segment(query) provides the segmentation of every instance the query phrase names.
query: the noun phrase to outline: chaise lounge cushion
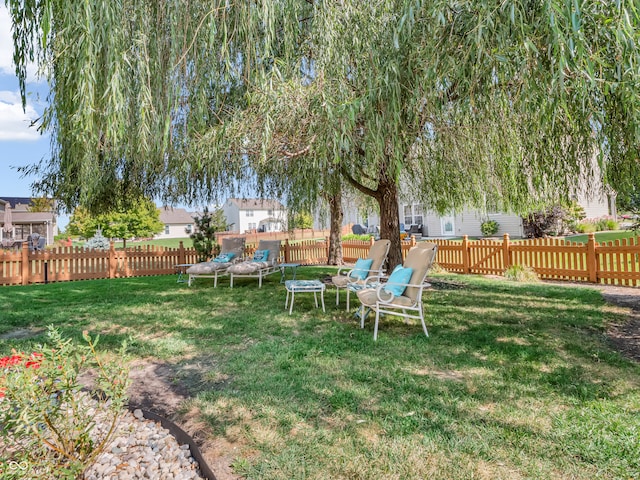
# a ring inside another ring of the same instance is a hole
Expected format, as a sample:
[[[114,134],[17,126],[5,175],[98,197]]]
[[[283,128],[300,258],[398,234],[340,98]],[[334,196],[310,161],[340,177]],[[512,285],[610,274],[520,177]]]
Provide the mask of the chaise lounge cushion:
[[[260,240],[256,253],[262,252],[262,256],[259,258],[265,258],[265,261],[261,261],[251,260],[235,264],[228,268],[228,272],[234,275],[250,275],[269,268],[273,267],[277,264],[280,253],[280,241]],[[256,258],[255,253],[254,258]]]
[[[186,270],[186,274],[210,274],[216,271],[225,270],[233,264],[230,262],[220,262],[212,261],[210,262],[203,262],[193,265]]]
[[[206,275],[225,270],[228,268],[241,258],[244,253],[245,243],[245,237],[234,237],[232,238],[223,238],[222,241],[221,254],[212,261],[202,262],[193,265],[186,270],[186,273],[192,275]],[[228,257],[223,260],[222,256],[224,255]]]

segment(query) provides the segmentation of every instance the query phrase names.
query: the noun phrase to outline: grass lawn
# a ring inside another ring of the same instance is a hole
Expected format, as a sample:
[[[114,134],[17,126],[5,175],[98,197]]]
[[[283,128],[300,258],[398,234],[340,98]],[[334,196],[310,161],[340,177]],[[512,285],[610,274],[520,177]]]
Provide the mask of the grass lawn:
[[[596,232],[595,237],[596,242],[604,242],[613,241],[621,239],[635,238],[638,234],[632,230],[616,230],[618,231]],[[568,241],[582,243],[587,243],[588,239],[588,234],[582,234],[580,235],[569,236],[565,238]]]
[[[541,284],[519,284],[473,276],[434,275],[434,290],[427,294],[429,338],[425,337],[419,323],[406,324],[398,318],[382,318],[378,342],[373,341],[371,319],[362,331],[351,314],[333,304],[334,290],[326,292],[327,314],[313,307],[313,295],[298,294],[291,317],[284,309],[285,289],[273,274],[259,290],[255,279],[240,279],[232,290],[225,279],[216,290],[203,278],[190,288],[170,276],[76,282],[0,289],[0,335],[21,327],[44,327],[51,323],[80,342],[82,329],[101,334],[100,348],[113,351],[123,339],[129,341],[132,358],[151,358],[169,363],[176,378],[194,393],[180,414],[198,428],[198,438],[205,444],[227,445],[235,473],[254,479],[518,479],[623,479],[640,478],[640,366],[624,359],[608,346],[604,333],[608,321],[622,322],[624,312],[605,305],[595,289]],[[9,354],[12,348],[30,352],[45,336],[24,340],[0,340],[0,355]],[[327,267],[305,267],[298,270],[298,278],[318,278],[334,270]]]

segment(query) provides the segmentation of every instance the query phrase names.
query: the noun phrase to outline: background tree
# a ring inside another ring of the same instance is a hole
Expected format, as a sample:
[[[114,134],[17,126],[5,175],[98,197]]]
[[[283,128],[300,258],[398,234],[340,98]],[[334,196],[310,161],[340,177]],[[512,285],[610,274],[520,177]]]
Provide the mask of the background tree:
[[[31,199],[28,209],[31,212],[52,212],[54,208],[54,203],[52,199],[44,197],[37,197]]]
[[[313,216],[307,210],[302,212],[297,212],[292,214],[288,220],[288,225],[290,230],[295,229],[309,229],[313,228]]]
[[[208,260],[215,254],[217,249],[216,236],[216,232],[227,230],[226,219],[221,209],[217,209],[210,213],[206,206],[202,213],[194,216],[195,230],[190,236],[193,242],[193,245],[198,255],[198,261],[203,262]]]
[[[97,229],[101,229],[103,235],[108,238],[119,238],[123,240],[125,248],[127,239],[137,237],[151,237],[163,230],[164,226],[159,217],[160,211],[150,199],[143,199],[130,206],[124,207],[103,214],[91,214],[87,208],[77,207],[70,219],[67,232],[72,235],[78,235],[88,238],[92,237]]]
[[[293,179],[301,188],[294,195],[302,203],[317,199],[319,178],[336,171],[353,187],[378,202],[381,218],[381,237],[391,239],[390,267],[400,262],[398,186],[403,171],[413,180],[425,206],[441,212],[485,204],[488,194],[502,210],[522,211],[572,195],[580,179],[594,174],[591,159],[595,151],[608,181],[623,187],[639,174],[638,155],[640,134],[639,15],[635,1],[584,2],[509,0],[458,1],[382,0],[374,2],[309,0],[168,2],[85,2],[75,10],[52,0],[7,0],[14,20],[15,59],[23,90],[27,61],[35,59],[45,66],[52,89],[51,106],[44,116],[44,128],[52,131],[53,157],[34,169],[42,179],[35,187],[55,193],[65,204],[107,205],[114,199],[140,193],[192,200],[229,191],[242,182],[279,186]]]

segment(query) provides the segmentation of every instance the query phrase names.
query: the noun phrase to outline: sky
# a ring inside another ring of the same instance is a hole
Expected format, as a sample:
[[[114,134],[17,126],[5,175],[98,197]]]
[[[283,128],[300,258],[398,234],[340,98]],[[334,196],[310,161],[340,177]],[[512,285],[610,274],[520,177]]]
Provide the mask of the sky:
[[[41,135],[31,124],[42,115],[46,106],[48,87],[45,79],[39,79],[35,65],[28,67],[27,92],[27,105],[24,111],[22,107],[18,81],[12,59],[13,53],[13,44],[10,17],[4,2],[0,2],[0,197],[27,197],[34,196],[30,186],[37,178],[24,176],[16,168],[37,164],[44,158],[49,157],[50,147],[50,135]],[[58,220],[58,228],[62,229],[68,224],[68,215],[59,215]],[[178,204],[173,206],[191,211],[200,209],[197,207]]]
[[[33,177],[24,177],[15,168],[35,164],[49,155],[50,143],[49,136],[40,134],[35,128],[30,126],[44,111],[48,89],[45,81],[38,81],[35,68],[29,68],[29,82],[27,86],[28,96],[26,110],[22,108],[18,82],[12,60],[13,48],[10,17],[3,1],[0,5],[0,197],[32,197],[30,185],[37,179]],[[68,221],[64,218],[60,218],[60,223]]]

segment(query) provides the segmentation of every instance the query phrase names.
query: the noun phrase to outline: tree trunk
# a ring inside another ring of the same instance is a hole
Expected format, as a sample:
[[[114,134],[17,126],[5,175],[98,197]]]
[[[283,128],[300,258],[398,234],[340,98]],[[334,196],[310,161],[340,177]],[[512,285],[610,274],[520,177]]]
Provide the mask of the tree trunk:
[[[344,263],[342,250],[341,235],[343,216],[342,205],[342,193],[340,190],[339,192],[330,196],[328,200],[330,208],[330,232],[329,241],[328,264],[331,265],[341,265]]]
[[[377,193],[375,197],[378,203],[380,211],[380,238],[391,240],[387,264],[387,272],[391,272],[395,266],[402,264],[402,257],[399,222],[399,204],[397,183],[390,181],[381,181],[378,186]]]

